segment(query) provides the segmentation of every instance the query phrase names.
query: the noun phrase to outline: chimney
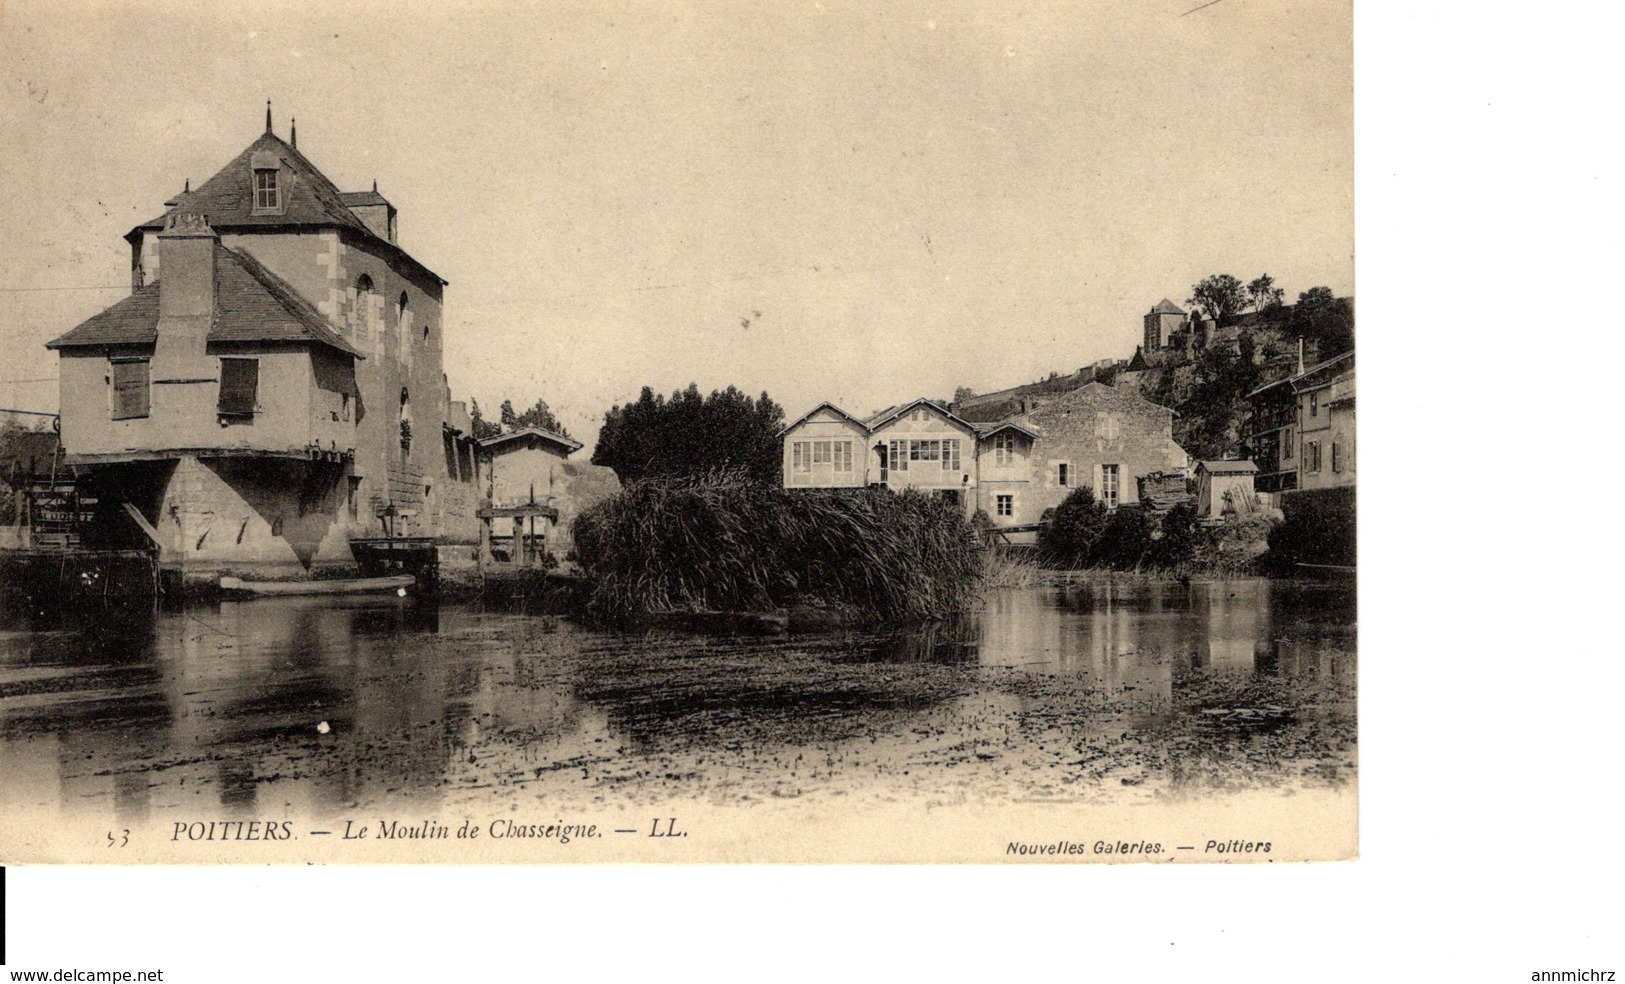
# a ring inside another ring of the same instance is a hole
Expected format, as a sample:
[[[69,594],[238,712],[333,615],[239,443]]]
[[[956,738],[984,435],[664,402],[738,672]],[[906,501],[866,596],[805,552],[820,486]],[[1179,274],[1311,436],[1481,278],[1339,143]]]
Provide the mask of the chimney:
[[[212,324],[215,310],[216,250],[218,239],[204,215],[180,211],[170,213],[165,230],[158,236],[159,274],[159,313],[153,371],[155,376],[161,375],[188,378],[204,374],[210,363],[205,353],[207,335]]]

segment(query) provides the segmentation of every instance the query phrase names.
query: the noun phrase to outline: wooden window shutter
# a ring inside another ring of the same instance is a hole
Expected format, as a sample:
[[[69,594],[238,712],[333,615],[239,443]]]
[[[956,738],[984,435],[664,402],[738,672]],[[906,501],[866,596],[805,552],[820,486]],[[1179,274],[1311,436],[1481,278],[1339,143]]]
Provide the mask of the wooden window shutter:
[[[150,364],[147,360],[118,361],[112,364],[112,373],[114,392],[113,419],[125,419],[148,417],[150,409]]]
[[[221,363],[219,413],[223,415],[251,415],[256,411],[257,394],[258,360],[242,358],[222,358]]]

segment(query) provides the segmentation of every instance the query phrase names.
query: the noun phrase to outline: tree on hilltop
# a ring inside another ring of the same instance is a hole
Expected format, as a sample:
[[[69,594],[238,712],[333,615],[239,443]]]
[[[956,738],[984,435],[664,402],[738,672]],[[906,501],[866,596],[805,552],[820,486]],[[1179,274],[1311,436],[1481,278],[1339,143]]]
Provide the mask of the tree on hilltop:
[[[1224,319],[1239,313],[1247,303],[1247,290],[1237,278],[1227,274],[1217,274],[1206,277],[1192,288],[1192,295],[1187,299],[1187,303],[1201,310],[1213,324],[1215,329],[1221,326]]]
[[[1328,286],[1317,286],[1300,294],[1293,311],[1293,329],[1299,336],[1316,341],[1320,359],[1324,360],[1352,349],[1354,345],[1353,330],[1353,311],[1348,299],[1337,298]]]
[[[1248,298],[1254,311],[1260,312],[1267,310],[1279,309],[1283,306],[1284,290],[1276,286],[1272,277],[1266,273],[1247,284],[1246,289]]]

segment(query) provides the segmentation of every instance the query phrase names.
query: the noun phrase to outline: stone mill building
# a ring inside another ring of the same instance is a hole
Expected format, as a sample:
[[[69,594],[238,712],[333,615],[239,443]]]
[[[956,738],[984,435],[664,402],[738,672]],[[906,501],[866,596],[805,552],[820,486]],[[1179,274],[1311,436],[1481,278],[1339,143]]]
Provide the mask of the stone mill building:
[[[165,203],[165,212],[129,231],[131,295],[48,343],[60,356],[60,435],[67,461],[94,490],[101,543],[157,548],[161,568],[206,576],[220,571],[293,577],[353,563],[351,539],[406,534],[459,544],[477,542],[477,457],[463,404],[452,402],[442,366],[445,280],[399,245],[396,207],[376,191],[342,192],[297,147],[296,131],[285,141],[273,132],[268,107],[265,131],[212,178]]]

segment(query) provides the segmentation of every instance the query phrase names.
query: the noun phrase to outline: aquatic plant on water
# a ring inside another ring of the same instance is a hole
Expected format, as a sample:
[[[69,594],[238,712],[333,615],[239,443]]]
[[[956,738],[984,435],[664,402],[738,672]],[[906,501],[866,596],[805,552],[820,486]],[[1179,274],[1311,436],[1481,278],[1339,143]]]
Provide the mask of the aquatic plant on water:
[[[973,600],[981,566],[975,536],[959,507],[947,500],[921,492],[876,490],[787,490],[754,482],[735,472],[638,482],[580,516],[573,527],[577,556],[588,582],[588,609],[605,617],[690,611],[762,611],[802,604],[848,606],[887,618],[933,618],[963,609]]]

